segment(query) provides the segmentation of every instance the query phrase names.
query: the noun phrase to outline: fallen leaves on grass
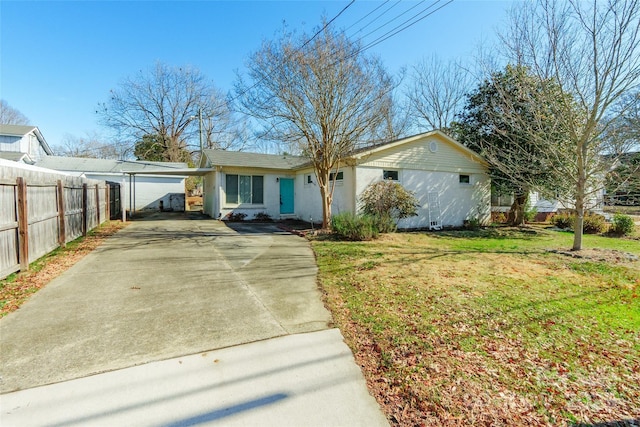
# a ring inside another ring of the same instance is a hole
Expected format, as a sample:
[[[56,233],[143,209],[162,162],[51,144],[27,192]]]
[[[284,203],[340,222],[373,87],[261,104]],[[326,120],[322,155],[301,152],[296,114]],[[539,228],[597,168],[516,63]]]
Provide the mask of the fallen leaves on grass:
[[[114,234],[129,224],[118,221],[109,221],[94,230],[85,237],[69,243],[66,248],[60,248],[33,263],[30,270],[18,273],[0,281],[0,318],[16,310],[32,295],[96,248],[108,237]]]
[[[362,369],[370,389],[392,424],[401,426],[522,425],[540,426],[602,423],[640,419],[640,307],[637,296],[640,274],[636,266],[579,261],[544,250],[550,242],[548,237],[538,243],[532,238],[513,240],[488,236],[468,242],[458,235],[386,235],[381,241],[356,244],[333,242],[316,242],[321,281],[327,304]]]

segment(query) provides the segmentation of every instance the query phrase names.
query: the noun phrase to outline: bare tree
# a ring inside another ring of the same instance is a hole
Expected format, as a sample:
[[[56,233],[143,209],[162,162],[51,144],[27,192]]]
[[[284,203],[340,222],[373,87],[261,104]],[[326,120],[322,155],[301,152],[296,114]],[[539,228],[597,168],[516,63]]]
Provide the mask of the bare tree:
[[[29,119],[22,113],[18,110],[12,107],[4,100],[0,98],[0,124],[25,125],[29,125]]]
[[[573,152],[573,162],[564,172],[564,176],[574,185],[572,198],[577,217],[575,222],[573,250],[582,250],[583,221],[587,203],[593,191],[602,188],[604,174],[602,158],[602,135],[616,116],[612,110],[621,97],[637,88],[640,81],[640,0],[621,0],[593,1],[570,0],[566,2],[557,2],[553,0],[539,0],[534,3],[521,3],[512,10],[510,29],[501,35],[511,61],[528,66],[535,74],[544,79],[553,78],[560,85],[562,92],[571,94],[573,98],[565,103],[560,114],[569,130],[570,139],[567,143]]]
[[[394,82],[385,70],[378,58],[365,55],[359,43],[349,40],[344,32],[336,31],[326,24],[313,38],[303,34],[299,38],[287,33],[275,41],[265,41],[260,49],[249,58],[248,65],[250,83],[246,83],[240,78],[236,86],[240,99],[241,108],[262,124],[262,136],[268,139],[288,143],[298,152],[308,157],[313,165],[322,199],[323,227],[330,227],[331,209],[335,181],[330,181],[330,173],[338,171],[345,156],[353,151],[359,141],[372,140],[379,132],[381,126],[386,125]]]
[[[126,141],[130,148],[142,141],[144,137],[152,137],[161,144],[160,151],[165,161],[182,161],[200,148],[199,135],[200,127],[198,117],[203,116],[203,146],[212,146],[217,143],[209,139],[220,133],[226,132],[230,122],[230,114],[226,101],[219,90],[198,70],[190,67],[172,67],[158,62],[153,68],[146,72],[140,71],[136,76],[125,78],[120,84],[118,89],[112,90],[108,101],[99,105],[98,113],[103,124],[115,131],[118,140]]]
[[[473,80],[468,71],[464,69],[460,63],[453,61],[443,63],[437,56],[433,56],[429,59],[424,59],[412,68],[411,75],[411,83],[406,93],[414,118],[416,126],[428,130],[437,129],[446,131],[456,116],[463,108],[466,94],[470,90],[470,86]]]
[[[79,137],[68,134],[64,137],[62,143],[54,148],[54,151],[62,156],[88,158],[111,159],[119,159],[123,158],[127,155],[121,151],[121,146],[103,140],[96,132],[83,137]]]

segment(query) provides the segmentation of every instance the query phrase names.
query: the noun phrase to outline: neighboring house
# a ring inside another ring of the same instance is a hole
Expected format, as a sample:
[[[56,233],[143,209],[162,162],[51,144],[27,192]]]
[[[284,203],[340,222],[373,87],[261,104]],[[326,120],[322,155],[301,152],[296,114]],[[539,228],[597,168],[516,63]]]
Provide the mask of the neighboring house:
[[[480,156],[439,131],[432,131],[357,151],[343,160],[342,165],[331,177],[336,183],[331,213],[356,212],[359,207],[359,196],[369,184],[386,179],[396,180],[413,193],[419,201],[418,216],[404,219],[397,225],[401,228],[438,228],[463,225],[466,220],[477,219],[487,223],[490,215],[490,182],[487,172],[488,165]],[[205,150],[200,167],[214,170],[204,175],[204,212],[212,217],[224,219],[235,213],[243,213],[250,220],[262,212],[275,219],[294,218],[321,223],[322,215],[321,198],[313,168],[308,159],[303,157],[211,150]]]
[[[54,154],[38,128],[34,126],[0,124],[0,158],[8,160],[30,164],[34,164],[46,156]]]
[[[113,184],[120,184],[120,194],[123,210],[131,212],[131,206],[135,206],[133,210],[164,210],[185,211],[185,175],[174,175],[188,168],[186,163],[115,160],[71,157],[47,156],[37,163],[38,166],[98,180],[103,180]]]
[[[529,209],[536,212],[535,221],[546,221],[555,214],[560,212],[573,210],[574,206],[572,202],[562,201],[555,199],[546,199],[537,192],[531,191],[529,194]],[[499,195],[492,191],[491,200],[491,209],[493,213],[504,213],[505,215],[510,211],[513,200],[513,195]],[[604,189],[600,189],[588,196],[585,202],[586,210],[596,213],[602,214],[604,206]]]

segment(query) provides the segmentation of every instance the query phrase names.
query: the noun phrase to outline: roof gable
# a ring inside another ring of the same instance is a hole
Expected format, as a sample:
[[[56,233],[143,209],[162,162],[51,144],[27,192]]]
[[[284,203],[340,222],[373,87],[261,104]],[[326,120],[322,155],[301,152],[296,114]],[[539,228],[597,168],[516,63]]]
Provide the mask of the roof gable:
[[[22,125],[0,124],[0,135],[3,135],[19,137],[21,138],[30,133],[34,133],[40,144],[42,148],[48,155],[52,155],[54,153],[52,151],[38,127],[30,125]]]
[[[352,162],[360,166],[393,169],[408,169],[439,172],[468,173],[487,173],[488,164],[479,155],[458,143],[441,132],[435,131],[417,135],[360,151],[352,156]]]

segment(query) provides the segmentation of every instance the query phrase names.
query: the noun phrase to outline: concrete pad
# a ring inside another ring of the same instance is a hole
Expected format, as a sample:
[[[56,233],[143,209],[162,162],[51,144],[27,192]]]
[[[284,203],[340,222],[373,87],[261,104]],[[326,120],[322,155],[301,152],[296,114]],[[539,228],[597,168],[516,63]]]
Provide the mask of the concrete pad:
[[[338,329],[293,335],[152,363],[75,380],[6,394],[0,396],[0,424],[5,427],[52,426],[155,426],[178,427],[195,425],[256,426],[389,426],[375,401],[368,393],[364,379]]]
[[[196,220],[156,220],[135,222],[109,239],[96,250],[37,293],[20,309],[0,320],[0,393],[53,383],[184,355],[295,333],[327,329],[331,316],[322,304],[316,281],[315,259],[307,241],[284,232],[271,225],[264,226],[248,224],[237,231],[214,219]]]

